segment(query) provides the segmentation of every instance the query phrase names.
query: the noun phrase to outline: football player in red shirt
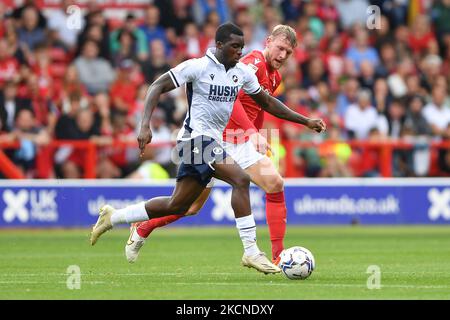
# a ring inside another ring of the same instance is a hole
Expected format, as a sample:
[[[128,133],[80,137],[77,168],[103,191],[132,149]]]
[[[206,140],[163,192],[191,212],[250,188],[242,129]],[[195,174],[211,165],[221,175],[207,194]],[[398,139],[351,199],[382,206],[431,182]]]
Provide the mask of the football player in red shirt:
[[[283,179],[266,153],[270,153],[270,147],[266,139],[260,132],[264,118],[264,111],[252,98],[241,91],[234,105],[232,114],[224,134],[223,146],[226,152],[250,175],[251,181],[263,189],[266,193],[266,215],[272,246],[272,260],[276,265],[279,260],[279,256],[283,249],[283,241],[286,229],[286,210]],[[267,41],[263,52],[255,50],[246,55],[241,61],[253,68],[260,84],[265,91],[272,95],[281,82],[281,75],[278,71],[291,55],[297,45],[296,33],[291,27],[284,25],[278,25],[273,30]],[[184,216],[176,215],[167,216],[135,224],[131,228],[131,233],[125,249],[127,260],[132,264],[137,258],[140,250],[146,239],[155,228],[164,226],[177,220]],[[197,214],[208,198],[211,191],[211,182],[204,191],[185,214],[185,216]],[[314,123],[322,120],[310,119],[306,126],[313,128]]]

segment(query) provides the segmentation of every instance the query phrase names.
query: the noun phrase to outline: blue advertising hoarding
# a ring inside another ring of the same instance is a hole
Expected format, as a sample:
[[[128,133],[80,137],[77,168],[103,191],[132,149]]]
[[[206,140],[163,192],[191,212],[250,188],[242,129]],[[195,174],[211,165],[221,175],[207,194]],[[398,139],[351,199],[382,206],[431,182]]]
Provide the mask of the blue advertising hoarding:
[[[286,179],[285,194],[288,213],[288,224],[308,225],[313,224],[348,224],[356,222],[363,224],[450,224],[450,184],[448,179],[427,179],[419,180],[397,179]],[[171,195],[174,184],[173,180],[163,184],[151,184],[147,182],[120,180],[90,180],[68,181],[63,180],[43,181],[19,181],[5,180],[0,183],[0,227],[26,228],[33,227],[87,227],[95,223],[99,208],[107,202],[118,209],[156,196]],[[231,188],[224,184],[217,183],[204,207],[198,215],[178,220],[175,225],[234,225],[234,216],[231,204]],[[265,224],[265,195],[263,191],[253,186],[250,192],[252,211],[258,224]]]

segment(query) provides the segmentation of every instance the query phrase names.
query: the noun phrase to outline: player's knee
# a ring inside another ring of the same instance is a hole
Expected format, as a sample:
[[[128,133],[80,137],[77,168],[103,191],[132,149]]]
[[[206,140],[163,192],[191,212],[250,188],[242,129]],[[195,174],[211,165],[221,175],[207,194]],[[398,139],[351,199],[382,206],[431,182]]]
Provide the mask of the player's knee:
[[[273,177],[272,176],[268,183],[265,191],[267,192],[265,193],[272,193],[279,192],[283,191],[284,187],[284,181],[280,175],[277,175]]]
[[[242,175],[235,177],[234,182],[234,187],[239,188],[248,188],[250,184],[250,177],[247,173],[243,173]]]

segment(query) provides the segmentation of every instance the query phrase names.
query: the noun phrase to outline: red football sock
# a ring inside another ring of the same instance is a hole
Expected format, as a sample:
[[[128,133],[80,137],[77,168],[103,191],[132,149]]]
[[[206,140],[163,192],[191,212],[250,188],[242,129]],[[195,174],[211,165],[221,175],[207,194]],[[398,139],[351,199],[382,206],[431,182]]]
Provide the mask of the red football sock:
[[[272,254],[273,260],[277,258],[284,248],[283,242],[286,230],[286,219],[287,211],[285,201],[284,191],[273,193],[266,193],[266,216],[267,222],[269,229],[270,237],[272,245]]]
[[[144,238],[147,238],[153,230],[159,227],[162,227],[173,222],[174,222],[183,217],[183,215],[168,215],[170,216],[159,217],[161,218],[156,218],[142,222],[138,225],[137,230],[138,235]]]

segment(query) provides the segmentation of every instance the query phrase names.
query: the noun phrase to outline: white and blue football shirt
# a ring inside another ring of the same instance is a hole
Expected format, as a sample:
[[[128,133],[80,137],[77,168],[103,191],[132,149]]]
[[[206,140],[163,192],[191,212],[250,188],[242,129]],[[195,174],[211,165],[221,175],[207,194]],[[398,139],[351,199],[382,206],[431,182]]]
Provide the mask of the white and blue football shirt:
[[[226,71],[224,65],[220,63],[214,55],[214,49],[209,48],[204,57],[185,61],[169,71],[169,74],[175,86],[179,87],[186,83],[186,90],[188,102],[188,109],[184,123],[178,135],[177,140],[188,140],[204,134],[222,143],[222,135],[231,115],[233,106],[236,99],[241,88],[248,94],[257,94],[261,89],[259,82],[252,69],[248,66],[239,62],[232,68]]]

